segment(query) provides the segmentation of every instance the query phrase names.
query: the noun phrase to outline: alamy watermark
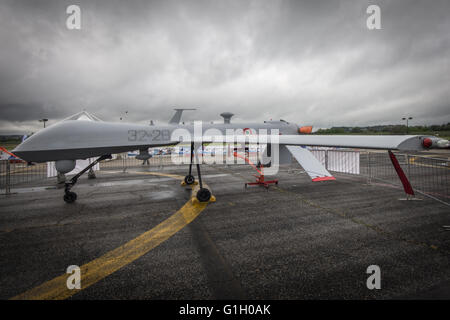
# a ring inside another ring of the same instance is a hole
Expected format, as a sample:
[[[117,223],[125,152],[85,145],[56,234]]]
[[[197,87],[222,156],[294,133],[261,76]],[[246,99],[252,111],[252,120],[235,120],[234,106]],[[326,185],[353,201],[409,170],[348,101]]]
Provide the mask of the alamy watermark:
[[[69,15],[66,20],[66,27],[70,30],[80,30],[81,28],[81,10],[80,6],[76,5],[69,5],[66,9],[66,13]]]
[[[177,128],[172,131],[170,137],[170,141],[178,142],[188,144],[189,150],[193,142],[194,148],[193,163],[220,164],[244,164],[250,161],[248,151],[249,146],[253,146],[259,151],[265,150],[262,152],[257,152],[257,157],[254,164],[262,164],[265,174],[272,175],[278,173],[280,163],[279,160],[279,146],[280,134],[278,129],[271,129],[269,134],[268,129],[261,129],[257,130],[248,128],[242,129],[227,129],[209,128],[203,132],[203,126],[201,121],[195,121],[192,128]],[[191,162],[191,157],[180,157],[177,153],[172,153],[171,159],[174,164],[187,164]],[[204,144],[208,145],[209,152],[205,153],[203,148]],[[201,152],[202,160],[198,159]]]
[[[69,5],[66,9],[66,13],[68,16],[66,20],[66,25],[67,29],[72,30],[81,30],[81,9],[79,5]],[[366,25],[369,30],[381,30],[381,10],[378,5],[372,4],[367,7],[366,12],[369,15],[366,20]]]
[[[369,5],[366,10],[366,14],[370,14],[366,21],[366,25],[369,30],[373,30],[377,29],[377,30],[381,29],[381,10],[379,6],[377,5]]]
[[[381,289],[381,270],[379,266],[377,265],[371,265],[367,268],[366,273],[368,274],[372,274],[367,278],[366,285],[369,290],[377,289]]]
[[[79,266],[75,265],[71,265],[67,267],[66,273],[70,274],[66,281],[66,285],[69,290],[77,289],[81,289],[81,271]]]

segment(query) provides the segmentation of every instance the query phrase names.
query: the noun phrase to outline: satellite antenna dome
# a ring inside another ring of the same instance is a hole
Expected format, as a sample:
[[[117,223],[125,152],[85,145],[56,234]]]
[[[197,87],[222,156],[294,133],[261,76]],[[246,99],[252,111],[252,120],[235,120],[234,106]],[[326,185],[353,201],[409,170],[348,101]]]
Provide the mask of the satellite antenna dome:
[[[221,113],[220,116],[222,116],[224,118],[224,122],[225,124],[229,124],[231,119],[234,115],[233,113],[227,112],[223,112],[225,113]]]

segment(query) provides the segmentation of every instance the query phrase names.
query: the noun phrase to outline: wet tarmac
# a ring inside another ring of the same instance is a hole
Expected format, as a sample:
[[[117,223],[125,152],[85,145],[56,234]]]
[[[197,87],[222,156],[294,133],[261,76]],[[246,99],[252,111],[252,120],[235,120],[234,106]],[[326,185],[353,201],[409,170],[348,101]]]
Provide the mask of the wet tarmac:
[[[402,189],[379,184],[366,185],[366,179],[354,175],[336,174],[337,181],[312,182],[301,169],[283,170],[278,174],[279,184],[268,189],[258,187],[244,188],[244,182],[255,180],[253,169],[247,166],[205,166],[202,177],[218,200],[199,209],[190,223],[186,221],[179,230],[162,242],[132,258],[116,255],[114,261],[123,265],[112,273],[97,271],[99,277],[85,288],[81,273],[81,289],[74,292],[68,299],[370,299],[422,298],[450,299],[450,233],[443,227],[450,224],[450,207],[426,197],[419,201],[400,201],[404,196]],[[78,193],[78,201],[68,205],[62,200],[63,190],[48,182],[13,190],[13,194],[0,197],[0,299],[10,299],[63,275],[69,265],[83,266],[129,243],[129,249],[139,251],[143,245],[139,237],[170,219],[183,208],[191,201],[191,189],[180,185],[180,178],[187,173],[186,165],[163,170],[156,168],[138,168],[126,171],[101,171],[93,181],[83,176],[72,190]],[[367,285],[367,267],[378,265],[381,271],[381,289],[368,290]],[[156,237],[167,236],[160,229]]]

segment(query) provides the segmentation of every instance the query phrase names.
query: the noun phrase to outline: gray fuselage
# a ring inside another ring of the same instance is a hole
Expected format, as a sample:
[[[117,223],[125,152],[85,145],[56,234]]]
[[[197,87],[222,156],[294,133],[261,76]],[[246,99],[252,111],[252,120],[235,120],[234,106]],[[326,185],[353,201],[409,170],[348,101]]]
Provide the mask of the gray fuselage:
[[[144,150],[150,147],[164,146],[176,144],[181,140],[172,140],[173,134],[181,130],[194,135],[194,125],[171,124],[160,126],[125,123],[102,122],[78,120],[69,120],[58,123],[40,131],[23,142],[13,150],[14,154],[29,162],[39,162],[82,159],[135,150]],[[281,135],[293,135],[298,133],[299,126],[282,120],[280,121],[267,121],[263,123],[240,123],[222,124],[201,123],[201,135],[226,134],[233,130],[238,134],[248,133],[257,134],[266,129],[268,135],[274,130],[278,130]]]

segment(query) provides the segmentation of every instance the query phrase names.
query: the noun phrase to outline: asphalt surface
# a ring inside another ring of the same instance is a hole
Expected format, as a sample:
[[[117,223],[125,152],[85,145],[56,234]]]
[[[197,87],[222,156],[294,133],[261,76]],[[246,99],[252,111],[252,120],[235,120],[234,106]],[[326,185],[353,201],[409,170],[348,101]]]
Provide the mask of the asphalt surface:
[[[208,166],[203,167],[204,180],[218,200],[208,205],[195,220],[155,248],[117,271],[73,295],[69,299],[351,299],[450,299],[450,232],[443,227],[450,225],[450,207],[425,197],[420,201],[401,201],[404,196],[402,189],[378,184],[366,185],[366,179],[337,173],[337,180],[312,183],[307,175],[298,168],[293,171],[282,170],[278,176],[279,184],[267,190],[257,187],[244,188],[244,182],[254,180],[253,171],[249,166]],[[120,171],[101,171],[93,181],[83,176],[72,190],[79,194],[75,204],[67,204],[62,200],[63,190],[43,185],[33,189],[21,188],[16,194],[0,196],[0,299],[9,299],[65,273],[69,265],[83,265],[137,237],[167,219],[189,201],[191,192],[176,179],[130,172],[140,170],[158,171],[143,167],[124,173]],[[366,285],[369,265],[378,265],[381,270],[381,290],[369,290]],[[186,167],[168,167],[160,172],[185,175]]]

